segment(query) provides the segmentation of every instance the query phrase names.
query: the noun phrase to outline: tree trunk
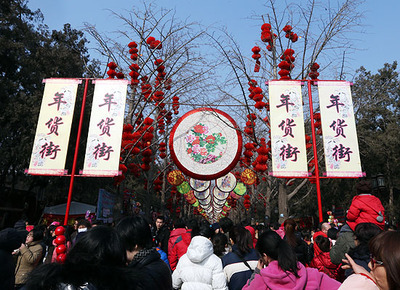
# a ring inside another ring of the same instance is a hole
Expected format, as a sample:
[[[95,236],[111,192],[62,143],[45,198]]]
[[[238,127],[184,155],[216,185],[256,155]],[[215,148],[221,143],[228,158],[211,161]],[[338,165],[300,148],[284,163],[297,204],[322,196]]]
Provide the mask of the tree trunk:
[[[280,180],[279,185],[279,189],[278,203],[279,215],[279,219],[278,221],[280,224],[284,222],[288,217],[288,199],[286,186],[284,182]]]

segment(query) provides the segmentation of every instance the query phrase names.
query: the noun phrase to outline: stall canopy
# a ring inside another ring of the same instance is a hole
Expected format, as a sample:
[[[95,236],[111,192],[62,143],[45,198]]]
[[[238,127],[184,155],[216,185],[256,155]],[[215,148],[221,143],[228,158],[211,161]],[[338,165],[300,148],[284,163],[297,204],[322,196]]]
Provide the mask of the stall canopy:
[[[65,204],[61,204],[53,206],[45,207],[43,213],[42,217],[45,224],[49,224],[54,221],[58,221],[62,224],[66,211],[67,203],[63,203]],[[88,204],[72,201],[70,207],[69,215],[68,224],[71,224],[75,218],[81,217],[85,217],[88,210],[91,216],[95,215],[96,210],[96,206]]]

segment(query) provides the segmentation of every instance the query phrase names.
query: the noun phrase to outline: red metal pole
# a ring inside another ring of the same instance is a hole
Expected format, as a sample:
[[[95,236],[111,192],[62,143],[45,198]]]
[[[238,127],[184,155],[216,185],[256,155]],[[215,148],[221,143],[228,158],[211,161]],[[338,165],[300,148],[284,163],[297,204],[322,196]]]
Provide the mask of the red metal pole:
[[[64,225],[67,225],[69,215],[70,207],[72,196],[74,181],[76,166],[79,148],[79,144],[80,140],[82,126],[85,107],[87,92],[89,79],[85,79],[85,85],[83,97],[82,102],[80,118],[79,123],[77,136],[75,149],[73,163],[70,182],[68,197],[66,210],[65,214]]]
[[[312,136],[313,146],[313,150],[315,169],[316,184],[317,190],[318,208],[319,218],[319,222],[323,222],[322,204],[321,200],[320,181],[319,173],[318,160],[316,142],[315,130],[313,112],[313,105],[311,87],[311,80],[304,80],[307,81],[308,88],[309,102],[310,111],[311,125]]]

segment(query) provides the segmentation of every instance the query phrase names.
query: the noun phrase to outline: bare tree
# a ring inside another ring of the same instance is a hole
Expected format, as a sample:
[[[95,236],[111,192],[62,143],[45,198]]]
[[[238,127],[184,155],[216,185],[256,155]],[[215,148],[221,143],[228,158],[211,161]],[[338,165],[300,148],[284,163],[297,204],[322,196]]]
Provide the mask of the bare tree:
[[[208,97],[212,87],[214,71],[218,63],[207,61],[204,56],[207,49],[207,39],[203,29],[196,23],[179,21],[175,16],[174,10],[159,9],[152,4],[144,4],[143,8],[129,12],[125,15],[111,12],[113,16],[120,20],[123,28],[109,36],[99,33],[93,25],[86,24],[86,30],[98,43],[98,52],[108,59],[107,63],[114,62],[117,70],[132,78],[130,88],[128,92],[125,123],[133,125],[127,133],[128,137],[132,137],[132,133],[137,136],[122,143],[121,163],[129,169],[125,178],[117,177],[117,185],[124,181],[124,186],[131,188],[136,188],[135,192],[142,195],[141,201],[146,201],[148,205],[157,202],[162,209],[165,202],[165,195],[169,188],[166,178],[166,173],[170,165],[167,147],[162,153],[156,154],[162,144],[168,144],[168,136],[173,122],[179,113],[176,108],[183,105],[192,108],[199,106],[205,106],[212,102]],[[154,191],[161,193],[158,202],[150,199],[155,197]],[[128,174],[136,169],[140,170],[140,174]],[[153,122],[147,124],[146,118],[150,118]],[[147,188],[143,189],[143,183],[147,183]],[[161,180],[161,185],[157,185],[157,180]],[[152,156],[147,156],[150,151]]]
[[[287,49],[293,49],[295,61],[290,72],[290,79],[307,79],[312,65],[318,61],[320,65],[320,71],[324,78],[342,79],[343,72],[347,70],[343,57],[344,53],[349,54],[355,49],[351,33],[360,32],[360,24],[363,14],[357,9],[363,1],[322,1],[310,0],[282,4],[273,0],[269,0],[266,6],[266,14],[253,16],[256,21],[260,21],[260,26],[264,23],[269,23],[272,37],[267,48],[259,40],[259,72],[256,72],[254,60],[250,58],[252,52],[242,52],[237,42],[225,30],[220,37],[213,36],[216,45],[225,59],[225,65],[231,69],[230,78],[218,88],[222,98],[241,105],[242,109],[236,116],[244,122],[246,121],[244,111],[248,114],[252,113],[258,115],[254,127],[254,134],[246,135],[247,141],[260,145],[260,138],[269,138],[269,113],[268,106],[259,110],[251,107],[255,102],[248,100],[247,91],[249,82],[256,82],[258,87],[262,88],[263,95],[267,100],[268,96],[264,83],[267,79],[279,79],[279,66],[280,58]],[[286,219],[290,212],[288,204],[291,200],[299,200],[310,193],[308,180],[283,180],[270,177],[266,172],[257,172],[260,183],[256,188],[255,195],[260,194],[264,197],[260,200],[269,204],[265,208],[265,214],[271,217],[271,208],[275,205],[279,208],[280,220]],[[288,26],[291,33],[295,32],[296,37],[287,33]],[[322,149],[319,149],[319,158],[323,158]],[[308,98],[304,98],[303,101],[307,108]],[[254,169],[252,165],[241,165]],[[309,152],[309,159],[314,158]],[[314,168],[312,166],[309,171],[313,172]],[[257,158],[256,153],[251,160]],[[273,201],[276,197],[280,202]],[[308,96],[304,92],[302,96]],[[308,133],[311,130],[308,125]]]

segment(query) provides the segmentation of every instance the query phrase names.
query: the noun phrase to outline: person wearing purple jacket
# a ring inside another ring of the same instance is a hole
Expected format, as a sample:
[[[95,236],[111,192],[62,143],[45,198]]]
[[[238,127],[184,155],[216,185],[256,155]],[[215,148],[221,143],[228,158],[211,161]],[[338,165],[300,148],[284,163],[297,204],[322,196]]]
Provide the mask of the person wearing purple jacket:
[[[313,268],[305,268],[303,264],[297,261],[297,257],[293,250],[285,240],[281,239],[279,235],[273,231],[266,231],[259,238],[256,247],[262,257],[260,259],[254,272],[243,288],[244,289],[292,289],[297,290],[310,289],[320,289],[329,290],[338,289],[341,283],[331,278],[327,275]]]

